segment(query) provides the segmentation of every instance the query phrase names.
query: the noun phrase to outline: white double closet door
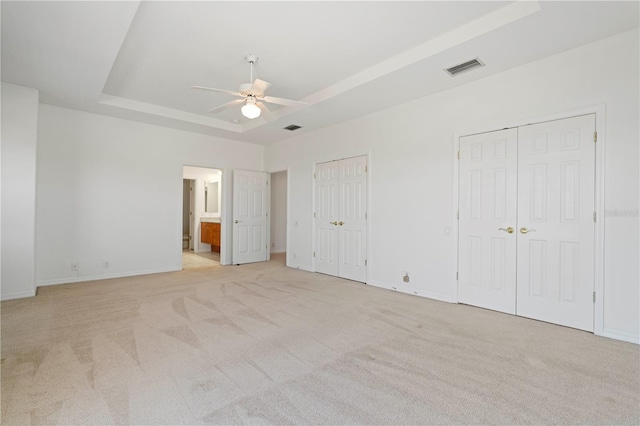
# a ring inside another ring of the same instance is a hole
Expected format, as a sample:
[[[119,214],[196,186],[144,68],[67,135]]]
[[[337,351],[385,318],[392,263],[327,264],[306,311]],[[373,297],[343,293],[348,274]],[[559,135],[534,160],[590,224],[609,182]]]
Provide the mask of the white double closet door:
[[[367,243],[366,222],[367,218],[366,205],[367,161],[366,156],[361,156],[317,164],[315,175],[315,252],[315,271],[361,282],[366,282],[366,251]]]
[[[594,280],[595,116],[587,115],[464,137],[460,137],[459,192],[458,298],[459,302],[586,330],[593,331],[594,306],[593,302]]]

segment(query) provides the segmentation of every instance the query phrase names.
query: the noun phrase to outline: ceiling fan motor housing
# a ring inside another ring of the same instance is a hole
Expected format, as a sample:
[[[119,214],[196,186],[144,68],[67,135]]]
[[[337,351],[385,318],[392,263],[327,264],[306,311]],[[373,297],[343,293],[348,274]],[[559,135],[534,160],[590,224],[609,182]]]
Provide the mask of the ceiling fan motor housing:
[[[239,93],[245,96],[249,94],[252,86],[252,83],[244,83],[246,84],[241,84],[239,87]]]

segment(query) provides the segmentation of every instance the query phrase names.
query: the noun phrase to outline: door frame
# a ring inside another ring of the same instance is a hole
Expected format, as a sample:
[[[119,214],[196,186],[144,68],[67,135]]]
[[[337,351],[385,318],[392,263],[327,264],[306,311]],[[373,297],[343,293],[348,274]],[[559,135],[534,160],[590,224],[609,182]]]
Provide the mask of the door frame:
[[[188,249],[193,251],[194,247],[195,229],[196,229],[194,212],[195,208],[195,203],[194,188],[196,180],[194,179],[185,179],[189,181],[189,240]]]
[[[366,271],[364,284],[368,284],[370,280],[371,238],[371,212],[370,208],[371,204],[371,175],[372,171],[371,160],[372,156],[371,151],[365,154],[355,154],[336,158],[317,161],[313,161],[311,175],[312,197],[311,226],[312,230],[311,260],[311,272],[316,273],[316,259],[313,253],[315,251],[317,238],[316,231],[316,220],[314,216],[316,209],[316,181],[315,176],[318,163],[319,164],[335,161],[364,156],[366,159],[366,164],[367,172],[365,173],[366,187],[366,210],[367,214],[366,227],[366,259],[367,263],[365,269]]]
[[[471,128],[458,130],[453,133],[451,158],[453,167],[452,186],[451,234],[454,239],[452,256],[453,261],[451,274],[452,280],[451,282],[455,289],[454,303],[459,303],[457,274],[458,270],[459,233],[458,224],[459,198],[459,163],[458,159],[459,141],[461,137],[487,132],[569,118],[582,115],[595,114],[595,126],[597,134],[597,143],[595,143],[595,195],[594,206],[596,214],[594,241],[594,290],[596,294],[596,300],[594,304],[594,335],[604,336],[604,213],[605,209],[604,198],[605,178],[606,106],[601,104],[591,106],[507,122],[502,125],[482,125]]]

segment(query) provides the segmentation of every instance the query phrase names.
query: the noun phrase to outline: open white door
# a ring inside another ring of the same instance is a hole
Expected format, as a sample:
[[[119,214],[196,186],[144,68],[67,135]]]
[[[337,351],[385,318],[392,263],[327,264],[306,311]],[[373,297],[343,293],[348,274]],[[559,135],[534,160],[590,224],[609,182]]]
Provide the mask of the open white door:
[[[240,264],[264,261],[268,260],[268,224],[269,174],[262,172],[235,170],[233,174],[233,241],[232,264]]]
[[[518,211],[517,314],[523,316],[590,331],[594,329],[593,321],[594,309],[592,296],[594,289],[594,239],[595,233],[594,210],[595,146],[594,142],[595,118],[594,114],[526,126],[519,128],[519,180]]]
[[[458,292],[459,302],[512,314],[516,313],[516,252],[517,154],[517,129],[508,129],[469,136],[460,138],[459,199],[459,271]]]

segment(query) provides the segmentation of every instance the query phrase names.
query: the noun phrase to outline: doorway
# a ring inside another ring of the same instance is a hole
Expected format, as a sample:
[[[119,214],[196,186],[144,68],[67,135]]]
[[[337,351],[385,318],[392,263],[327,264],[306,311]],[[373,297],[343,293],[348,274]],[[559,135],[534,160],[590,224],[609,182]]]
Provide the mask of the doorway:
[[[459,302],[594,332],[595,273],[595,134],[595,113],[579,116],[461,137],[459,141],[459,183],[458,298]]]
[[[270,224],[271,260],[275,260],[286,265],[287,247],[287,213],[288,209],[287,200],[288,171],[284,171],[276,172],[271,174],[271,217]]]
[[[222,183],[222,171],[218,169],[189,166],[183,166],[183,222],[182,269],[220,266],[220,253],[222,249],[221,232],[223,192]],[[189,245],[186,249],[184,232],[186,225],[185,215],[188,215],[189,233]]]

